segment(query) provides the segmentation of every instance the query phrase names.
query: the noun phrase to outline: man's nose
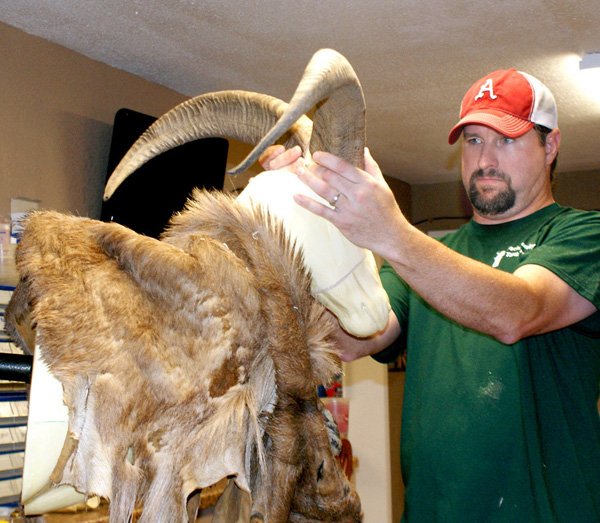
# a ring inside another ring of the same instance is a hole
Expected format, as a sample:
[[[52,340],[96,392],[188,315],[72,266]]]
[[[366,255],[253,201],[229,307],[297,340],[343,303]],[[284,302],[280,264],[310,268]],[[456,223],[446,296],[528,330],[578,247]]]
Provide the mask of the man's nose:
[[[478,161],[478,167],[484,171],[490,168],[498,168],[498,157],[497,153],[496,148],[494,144],[488,143],[484,143],[481,149],[480,155]]]

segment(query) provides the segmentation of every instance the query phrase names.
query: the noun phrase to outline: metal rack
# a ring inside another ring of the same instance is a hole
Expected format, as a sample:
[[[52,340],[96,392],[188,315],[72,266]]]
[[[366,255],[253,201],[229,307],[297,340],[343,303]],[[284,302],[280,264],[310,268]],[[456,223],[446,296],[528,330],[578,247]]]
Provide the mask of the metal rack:
[[[28,389],[27,384],[9,379],[0,379],[0,508],[9,509],[18,506],[21,490],[28,408]],[[5,309],[15,288],[11,286],[0,285],[0,357],[9,368],[13,363],[18,365],[20,360],[24,359],[24,354],[13,342],[5,330]]]

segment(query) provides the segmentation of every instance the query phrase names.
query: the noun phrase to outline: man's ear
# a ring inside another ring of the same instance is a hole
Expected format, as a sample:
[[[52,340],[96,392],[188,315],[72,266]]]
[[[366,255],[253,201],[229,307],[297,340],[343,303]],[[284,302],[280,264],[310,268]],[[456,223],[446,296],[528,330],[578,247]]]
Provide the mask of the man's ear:
[[[546,161],[547,165],[552,164],[558,153],[560,145],[561,139],[561,135],[560,130],[557,128],[551,131],[546,137],[545,149],[546,155]]]

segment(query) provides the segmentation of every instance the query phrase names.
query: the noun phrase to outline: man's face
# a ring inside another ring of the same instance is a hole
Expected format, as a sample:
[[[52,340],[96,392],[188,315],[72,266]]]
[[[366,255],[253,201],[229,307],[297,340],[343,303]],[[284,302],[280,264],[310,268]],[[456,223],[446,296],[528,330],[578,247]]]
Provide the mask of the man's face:
[[[497,223],[528,214],[539,207],[532,209],[543,198],[547,198],[550,193],[550,184],[547,169],[547,153],[537,134],[533,129],[518,138],[509,138],[485,126],[477,125],[467,125],[463,131],[462,162],[462,178],[476,217],[480,221]]]

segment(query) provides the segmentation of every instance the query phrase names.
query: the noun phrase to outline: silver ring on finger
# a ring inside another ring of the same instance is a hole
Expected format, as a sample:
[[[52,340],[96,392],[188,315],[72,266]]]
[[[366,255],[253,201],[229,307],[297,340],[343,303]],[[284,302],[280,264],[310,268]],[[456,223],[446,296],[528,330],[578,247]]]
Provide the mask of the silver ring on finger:
[[[336,208],[337,202],[338,202],[341,195],[341,193],[336,193],[338,194],[334,195],[332,199],[330,200],[329,201],[330,206],[332,207],[334,211],[337,211],[337,206]]]

